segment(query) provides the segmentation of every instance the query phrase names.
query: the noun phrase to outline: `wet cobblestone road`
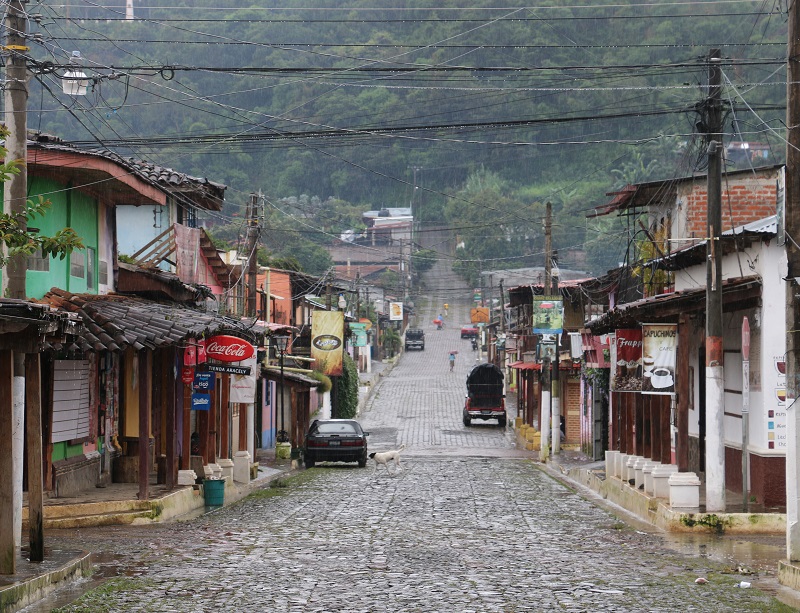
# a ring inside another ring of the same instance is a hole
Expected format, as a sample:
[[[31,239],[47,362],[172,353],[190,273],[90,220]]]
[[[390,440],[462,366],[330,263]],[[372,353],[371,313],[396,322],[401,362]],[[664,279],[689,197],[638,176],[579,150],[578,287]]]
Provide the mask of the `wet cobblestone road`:
[[[361,420],[370,433],[371,450],[384,450],[406,443],[402,471],[392,474],[342,465],[321,466],[300,473],[239,503],[190,521],[156,526],[91,529],[55,536],[66,544],[80,544],[116,561],[122,574],[63,608],[62,612],[115,611],[187,612],[209,611],[373,612],[664,611],[789,611],[760,590],[734,587],[743,577],[725,574],[708,559],[683,556],[665,548],[661,536],[638,532],[549,477],[514,447],[512,433],[489,422],[464,428],[460,413],[463,380],[475,358],[455,327],[429,332],[425,351],[407,355],[383,381]],[[462,346],[456,373],[448,373],[446,352]],[[695,585],[698,576],[708,577],[708,585]]]

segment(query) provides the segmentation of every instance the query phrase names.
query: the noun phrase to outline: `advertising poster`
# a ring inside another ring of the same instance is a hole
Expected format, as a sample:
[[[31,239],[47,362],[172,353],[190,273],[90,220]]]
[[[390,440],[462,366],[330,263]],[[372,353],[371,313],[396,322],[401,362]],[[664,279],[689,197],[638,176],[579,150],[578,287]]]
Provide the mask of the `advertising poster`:
[[[563,302],[560,296],[534,296],[533,305],[533,334],[561,334],[563,327]]]
[[[245,375],[235,374],[230,374],[230,387],[229,402],[234,403],[255,403],[255,398],[257,371],[257,357],[254,355],[249,358],[240,362],[239,365],[249,368],[249,374]]]
[[[312,320],[311,349],[311,357],[315,360],[313,364],[314,369],[328,376],[342,376],[342,361],[344,322],[342,311],[334,311],[314,310]]]
[[[643,394],[670,395],[675,393],[675,379],[677,348],[677,324],[642,324],[642,350],[641,365],[642,379],[641,388]]]
[[[767,397],[767,435],[768,449],[775,449],[785,451],[787,447],[787,416],[786,371],[785,355],[773,356],[774,373],[769,373],[775,377],[774,397]]]
[[[617,360],[616,355],[616,334],[608,334],[609,344],[609,359],[611,365],[616,365]],[[609,389],[613,391],[617,388],[615,387],[616,371],[616,366],[614,366],[609,368],[610,372],[609,379]]]
[[[368,345],[368,341],[367,328],[365,323],[350,323],[349,327],[352,337],[352,345],[355,347],[364,347]]]
[[[641,368],[642,354],[642,329],[617,329],[616,334],[616,361],[611,365],[614,372],[614,386],[611,391],[624,392],[640,392],[642,387],[642,372]]]
[[[389,317],[390,321],[403,321],[403,302],[389,302]]]

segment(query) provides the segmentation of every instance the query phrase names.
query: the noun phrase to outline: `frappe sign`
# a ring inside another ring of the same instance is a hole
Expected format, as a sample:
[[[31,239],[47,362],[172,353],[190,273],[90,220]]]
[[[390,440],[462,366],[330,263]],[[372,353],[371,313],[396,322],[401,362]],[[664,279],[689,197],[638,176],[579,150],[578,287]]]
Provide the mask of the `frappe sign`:
[[[226,362],[238,362],[249,359],[255,352],[254,346],[248,342],[240,338],[226,335],[220,335],[209,338],[206,345],[206,354],[208,358]]]

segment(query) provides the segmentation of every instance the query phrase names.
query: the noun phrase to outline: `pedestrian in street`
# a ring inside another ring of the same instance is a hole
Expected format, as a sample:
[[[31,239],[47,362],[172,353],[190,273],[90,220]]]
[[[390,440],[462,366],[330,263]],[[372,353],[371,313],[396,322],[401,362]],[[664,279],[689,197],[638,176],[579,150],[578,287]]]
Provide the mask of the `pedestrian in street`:
[[[449,355],[450,372],[453,372],[454,368],[455,360],[455,352],[451,351]]]

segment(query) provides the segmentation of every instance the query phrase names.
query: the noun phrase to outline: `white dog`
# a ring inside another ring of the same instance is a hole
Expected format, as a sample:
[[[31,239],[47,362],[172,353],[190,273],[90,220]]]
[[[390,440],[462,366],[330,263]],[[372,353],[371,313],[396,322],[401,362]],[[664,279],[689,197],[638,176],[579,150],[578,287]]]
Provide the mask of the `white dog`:
[[[373,459],[375,463],[373,474],[376,472],[379,465],[385,466],[388,473],[388,466],[389,462],[393,461],[396,469],[403,470],[400,461],[400,452],[406,448],[404,444],[397,449],[383,452],[374,452],[369,454],[369,458]]]

